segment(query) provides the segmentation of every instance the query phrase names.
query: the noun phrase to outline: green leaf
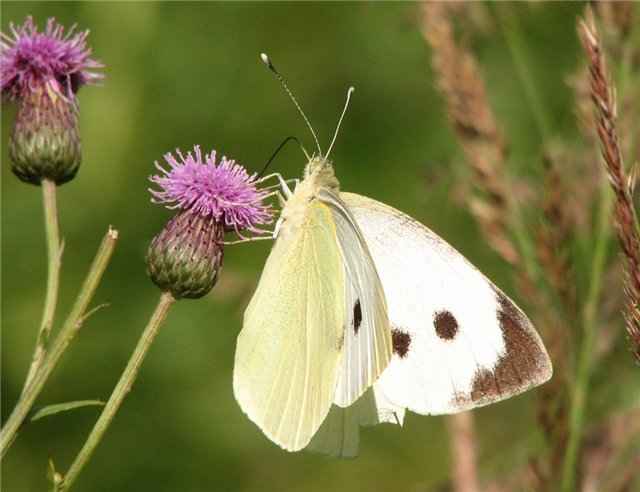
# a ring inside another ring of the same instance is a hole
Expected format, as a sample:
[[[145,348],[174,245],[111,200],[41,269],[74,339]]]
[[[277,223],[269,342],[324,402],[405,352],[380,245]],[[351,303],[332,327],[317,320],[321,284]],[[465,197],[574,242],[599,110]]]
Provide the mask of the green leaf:
[[[37,410],[31,418],[31,421],[35,421],[48,416],[86,406],[103,406],[105,403],[99,400],[82,400],[78,401],[74,401],[48,405]]]

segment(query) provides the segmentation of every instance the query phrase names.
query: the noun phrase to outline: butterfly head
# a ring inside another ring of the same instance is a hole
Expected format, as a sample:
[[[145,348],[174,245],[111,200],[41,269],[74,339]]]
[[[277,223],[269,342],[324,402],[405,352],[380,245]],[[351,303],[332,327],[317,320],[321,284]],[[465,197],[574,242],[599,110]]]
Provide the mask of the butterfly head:
[[[339,183],[335,175],[332,163],[327,157],[314,155],[309,160],[305,168],[304,175],[304,179],[314,183],[316,186],[328,188],[334,191],[339,191]]]

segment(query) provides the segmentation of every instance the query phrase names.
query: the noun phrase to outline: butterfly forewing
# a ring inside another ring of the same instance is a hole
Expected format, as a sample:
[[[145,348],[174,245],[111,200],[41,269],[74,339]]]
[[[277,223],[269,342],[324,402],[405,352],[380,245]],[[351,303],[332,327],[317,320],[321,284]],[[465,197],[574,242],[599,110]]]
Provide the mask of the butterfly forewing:
[[[343,407],[351,405],[374,383],[387,366],[391,357],[391,337],[384,292],[369,250],[356,222],[348,208],[337,195],[326,189],[321,189],[317,197],[330,207],[344,264],[345,274],[345,316],[343,356],[339,373],[334,403]]]
[[[257,290],[245,312],[243,328],[238,338],[234,371],[234,393],[241,407],[269,438],[287,450],[299,450],[306,446],[325,418],[334,398],[341,357],[345,319],[344,307],[345,303],[344,268],[329,207],[315,200],[306,208],[301,226],[291,233],[283,234],[277,239],[264,268]]]
[[[453,413],[507,398],[546,381],[551,377],[551,364],[541,340],[528,319],[517,306],[460,254],[426,227],[404,214],[375,200],[349,193],[342,193],[341,197],[353,214],[365,238],[385,290],[392,335],[393,358],[376,385],[392,403],[422,414]]]

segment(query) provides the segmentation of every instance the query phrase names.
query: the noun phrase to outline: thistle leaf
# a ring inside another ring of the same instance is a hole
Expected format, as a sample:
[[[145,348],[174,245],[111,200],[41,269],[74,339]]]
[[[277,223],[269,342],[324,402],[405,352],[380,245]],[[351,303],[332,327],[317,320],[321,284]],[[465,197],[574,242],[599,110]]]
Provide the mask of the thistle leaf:
[[[62,412],[68,411],[87,406],[102,406],[106,403],[99,400],[81,400],[79,401],[73,401],[49,405],[41,408],[34,413],[30,420],[33,421]]]

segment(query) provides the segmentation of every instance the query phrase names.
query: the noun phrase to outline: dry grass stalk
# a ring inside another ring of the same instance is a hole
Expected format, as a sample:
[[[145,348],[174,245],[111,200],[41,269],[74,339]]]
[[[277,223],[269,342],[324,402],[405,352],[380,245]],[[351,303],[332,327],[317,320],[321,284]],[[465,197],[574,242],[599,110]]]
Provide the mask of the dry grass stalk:
[[[567,442],[568,420],[568,401],[566,389],[569,385],[567,359],[566,355],[572,345],[571,332],[567,327],[575,326],[578,314],[574,271],[566,247],[570,242],[576,226],[576,217],[567,200],[568,189],[566,177],[561,174],[557,163],[560,157],[554,149],[549,149],[545,155],[544,162],[545,166],[544,195],[542,202],[543,221],[537,231],[536,242],[538,257],[549,286],[556,293],[556,310],[540,302],[536,305],[537,320],[544,329],[545,341],[554,364],[554,378],[538,390],[539,402],[537,409],[537,418],[548,440],[552,444],[547,467],[538,466],[547,473],[540,473],[541,480],[545,482],[553,476],[557,476],[561,467]]]
[[[567,316],[574,319],[577,314],[575,280],[572,265],[566,245],[570,244],[575,228],[575,217],[567,201],[568,189],[565,178],[560,172],[556,155],[552,149],[545,154],[544,161],[545,167],[544,194],[541,206],[544,220],[537,232],[536,242],[538,257],[541,265],[545,271],[547,281],[557,294]]]
[[[448,417],[447,419],[451,440],[452,475],[453,489],[456,492],[479,492],[478,476],[476,466],[476,460],[475,437],[473,415],[469,412],[463,412]]]
[[[539,483],[535,490],[554,490],[555,479],[560,475],[568,441],[569,395],[567,389],[570,385],[568,374],[568,361],[567,354],[570,348],[569,340],[567,335],[566,322],[562,321],[553,310],[549,310],[544,316],[542,326],[545,330],[545,344],[554,363],[554,374],[553,378],[537,390],[536,418],[549,444],[549,450],[547,455],[534,458],[531,464]]]
[[[616,127],[616,106],[614,90],[607,73],[599,36],[595,24],[592,13],[589,9],[585,19],[579,23],[579,33],[589,64],[589,76],[591,96],[595,111],[596,127],[602,155],[611,186],[615,194],[615,204],[614,217],[618,238],[627,261],[625,273],[625,288],[626,300],[625,313],[626,327],[632,351],[637,361],[640,362],[640,239],[637,226],[637,219],[631,196],[633,185],[627,178],[620,149]]]
[[[499,481],[492,481],[483,486],[483,492],[502,492],[525,491],[538,491],[543,490],[539,471],[533,463],[513,470],[509,475],[500,477]]]
[[[598,1],[594,3],[594,7],[597,12],[598,16],[602,21],[602,25],[609,37],[618,39],[614,40],[607,40],[619,46],[623,43],[618,42],[627,36],[632,28],[634,19],[633,12],[634,6],[632,1]],[[619,49],[614,51],[614,54],[620,55],[622,50]]]
[[[600,320],[596,342],[593,348],[592,361],[594,366],[598,364],[614,350],[619,339],[619,333],[618,328],[620,313],[624,311],[626,298],[625,294],[620,288],[620,278],[625,276],[625,271],[624,258],[620,256],[614,258],[604,275],[603,282],[603,291],[599,308],[599,318]]]
[[[432,48],[432,60],[439,87],[446,99],[449,115],[462,148],[474,174],[478,194],[471,202],[471,208],[489,244],[510,264],[517,264],[520,260],[518,252],[512,241],[508,230],[509,206],[508,186],[505,179],[505,159],[506,149],[502,135],[498,129],[487,99],[484,84],[473,56],[456,42],[449,18],[450,10],[461,7],[454,4],[426,2],[422,6],[422,33]]]

